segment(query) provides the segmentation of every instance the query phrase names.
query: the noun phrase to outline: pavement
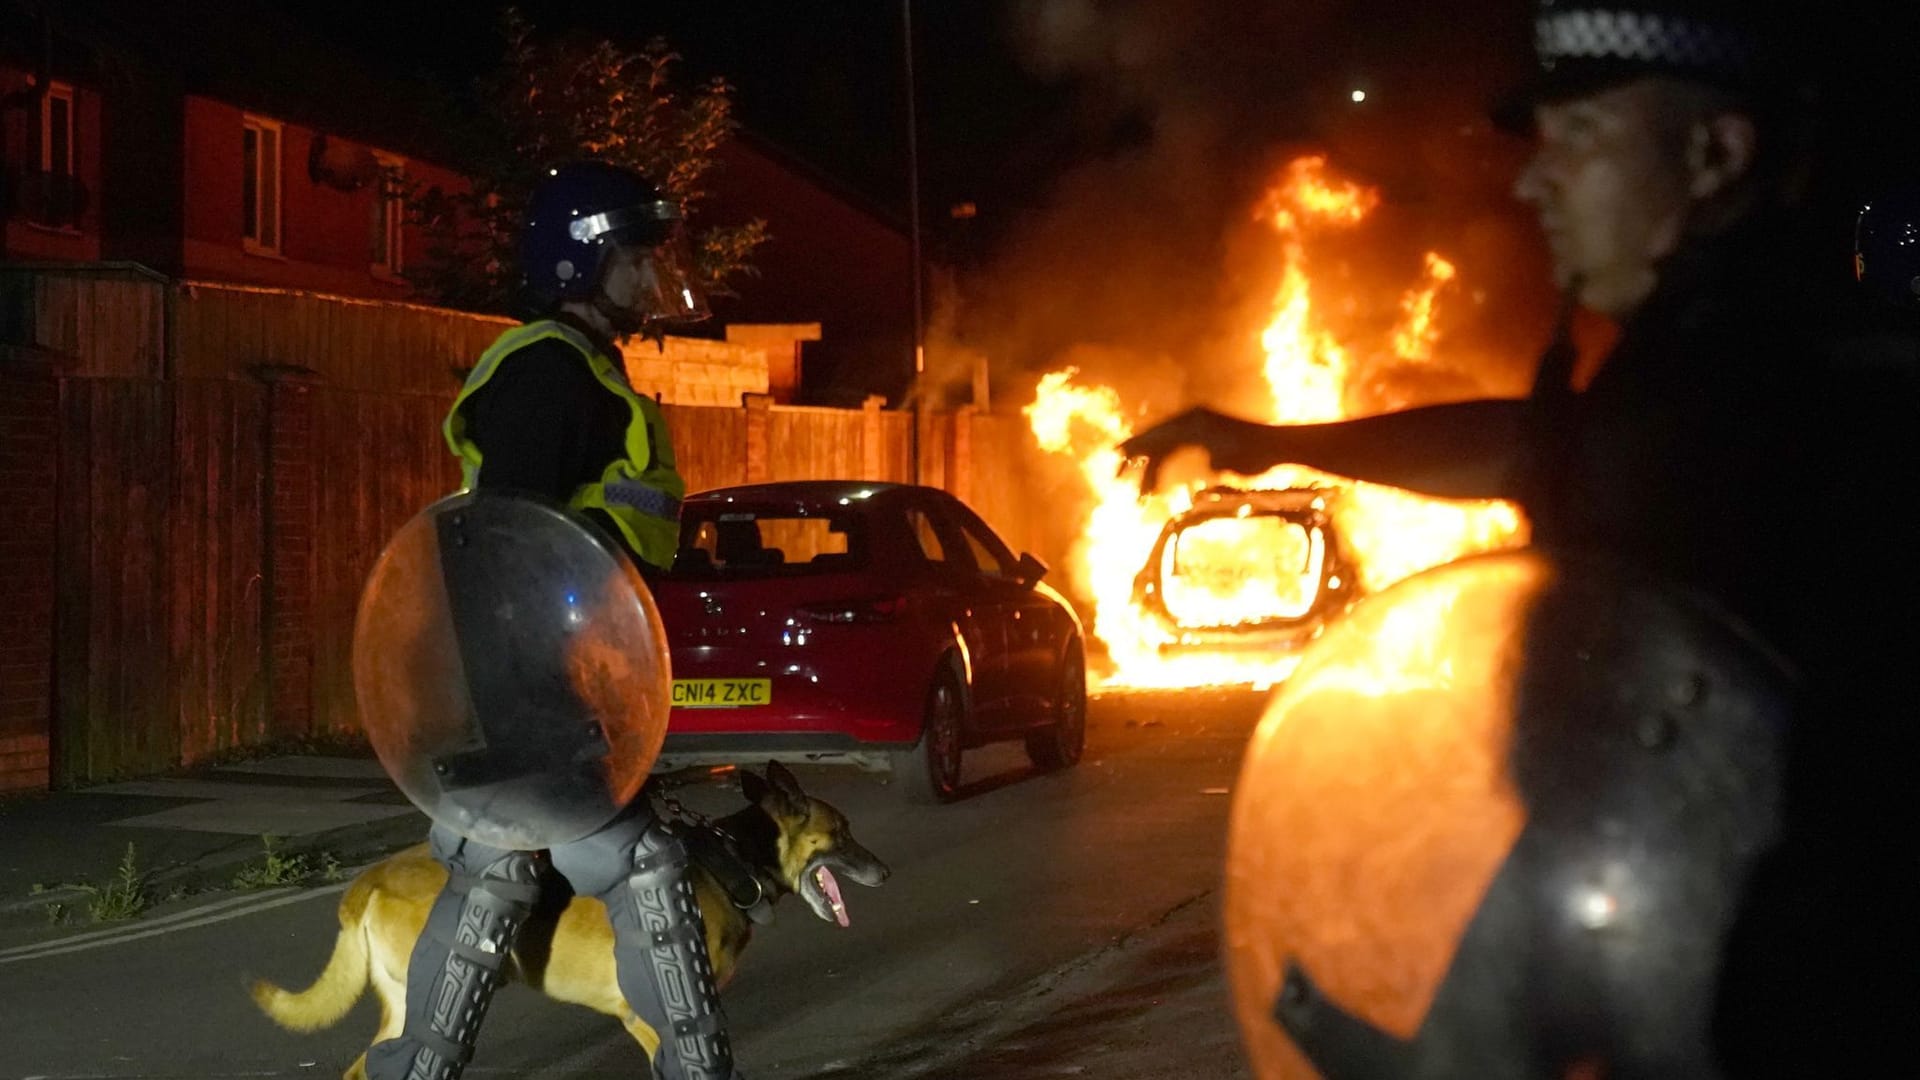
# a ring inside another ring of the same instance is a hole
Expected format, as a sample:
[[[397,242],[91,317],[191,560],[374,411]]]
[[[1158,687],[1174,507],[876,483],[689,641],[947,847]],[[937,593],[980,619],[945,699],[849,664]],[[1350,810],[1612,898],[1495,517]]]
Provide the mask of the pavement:
[[[280,860],[303,858],[314,872],[330,862],[348,870],[424,838],[428,824],[371,757],[286,756],[202,769],[175,776],[0,799],[0,931],[47,925],[54,904],[71,925],[88,925],[87,906],[115,877],[130,848],[145,891],[157,902],[182,895],[235,888],[235,878],[266,861],[268,835]],[[1250,1075],[1241,1055],[1217,951],[1218,896],[1211,893],[1180,905],[1154,922],[1007,993],[940,1018],[928,1027],[900,1032],[811,1080],[869,1077],[932,1080],[966,1077],[1018,1080],[1065,1076],[1136,1080],[1203,1075],[1215,1080],[1244,1080]]]
[[[114,880],[128,855],[146,893],[152,900],[233,887],[237,876],[266,866],[268,836],[283,867],[301,858],[316,877],[330,862],[349,868],[425,838],[428,824],[371,756],[282,756],[198,769],[176,775],[0,799],[0,927],[25,921],[47,922],[58,904],[73,922],[87,922],[86,905]]]

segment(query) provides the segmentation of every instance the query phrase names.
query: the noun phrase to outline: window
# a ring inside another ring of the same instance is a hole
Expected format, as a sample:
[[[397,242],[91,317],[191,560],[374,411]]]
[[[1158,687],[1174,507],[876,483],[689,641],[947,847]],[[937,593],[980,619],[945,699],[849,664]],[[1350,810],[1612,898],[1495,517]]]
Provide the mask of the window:
[[[38,227],[70,232],[79,229],[87,197],[77,175],[75,90],[68,84],[50,80],[43,88],[30,78],[28,91],[34,103],[33,118],[23,133],[32,149],[24,160],[14,162],[18,174],[10,182],[9,201],[24,220]]]
[[[1166,540],[1159,569],[1160,598],[1169,616],[1182,627],[1213,627],[1299,619],[1311,614],[1321,597],[1322,576],[1327,555],[1327,539],[1321,528],[1272,514],[1212,516],[1183,524]]]
[[[275,121],[249,116],[243,120],[242,151],[243,155],[242,230],[244,247],[250,251],[277,253],[281,245],[281,125]]]
[[[405,219],[405,188],[404,161],[398,157],[376,152],[380,168],[371,208],[370,263],[375,273],[387,276],[399,276],[403,269],[403,230]]]
[[[982,574],[993,577],[1012,577],[1011,570],[993,542],[972,522],[963,521],[961,525],[963,537],[972,555],[976,567]]]
[[[804,508],[769,508],[765,511],[728,509],[713,516],[682,518],[681,542],[672,571],[682,577],[724,576],[731,577],[801,576],[865,567],[864,522],[858,517],[816,516]]]
[[[908,520],[914,536],[921,551],[929,562],[946,562],[947,558],[936,527],[930,517],[923,510],[908,510]]]
[[[40,122],[40,167],[43,172],[58,176],[73,177],[76,171],[74,142],[74,94],[71,86],[58,82],[52,82],[41,99]]]

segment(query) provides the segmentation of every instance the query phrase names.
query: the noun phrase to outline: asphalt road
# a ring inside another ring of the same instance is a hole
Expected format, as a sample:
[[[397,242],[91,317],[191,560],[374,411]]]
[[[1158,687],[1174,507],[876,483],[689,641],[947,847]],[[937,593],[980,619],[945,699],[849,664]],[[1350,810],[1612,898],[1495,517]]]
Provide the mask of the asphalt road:
[[[969,1041],[968,1030],[1001,1027],[1035,999],[1034,987],[1070,987],[1083,1006],[1102,997],[1102,957],[1175,919],[1188,929],[1173,946],[1187,966],[1203,972],[1211,911],[1217,909],[1228,792],[1262,697],[1243,692],[1107,696],[1093,701],[1086,761],[1059,776],[1034,776],[1017,745],[984,749],[967,756],[968,790],[959,803],[937,808],[907,808],[896,791],[875,776],[809,767],[795,770],[805,788],[847,812],[857,836],[886,861],[893,879],[874,891],[845,884],[852,925],[845,930],[815,919],[797,900],[786,900],[774,926],[759,931],[725,997],[739,1058],[753,1079],[893,1075]],[[256,975],[303,987],[320,970],[332,945],[340,886],[198,897],[135,922],[101,931],[48,930],[0,941],[0,1078],[334,1077],[364,1048],[377,1019],[370,995],[336,1028],[305,1036],[282,1032],[260,1016],[244,987]],[[645,1074],[639,1049],[611,1019],[548,1001],[516,985],[495,998],[469,1077],[512,1076],[528,1080],[639,1076]],[[1049,1075],[1072,1075],[1080,1031],[1027,1016],[1014,1028]],[[1202,1015],[1168,1037],[1230,1045],[1230,1020]],[[738,797],[724,791],[693,792],[688,805],[717,814],[732,809]],[[1145,1025],[1158,999],[1115,997],[1103,1014],[1138,1010]]]

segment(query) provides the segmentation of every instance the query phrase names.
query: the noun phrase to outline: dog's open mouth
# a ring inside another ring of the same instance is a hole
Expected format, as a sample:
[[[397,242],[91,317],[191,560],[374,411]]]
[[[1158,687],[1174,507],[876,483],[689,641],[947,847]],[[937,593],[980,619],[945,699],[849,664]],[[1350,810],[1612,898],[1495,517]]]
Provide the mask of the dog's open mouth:
[[[824,864],[817,864],[811,869],[810,880],[828,911],[821,911],[821,903],[814,903],[815,910],[823,918],[830,918],[843,928],[850,925],[847,909],[836,878],[830,869]],[[814,900],[809,896],[810,903]]]
[[[840,850],[817,854],[799,877],[798,892],[819,918],[843,927],[849,926],[848,910],[841,890],[840,877],[864,886],[875,887],[885,881],[890,874],[889,868],[876,857],[857,844],[843,843]]]

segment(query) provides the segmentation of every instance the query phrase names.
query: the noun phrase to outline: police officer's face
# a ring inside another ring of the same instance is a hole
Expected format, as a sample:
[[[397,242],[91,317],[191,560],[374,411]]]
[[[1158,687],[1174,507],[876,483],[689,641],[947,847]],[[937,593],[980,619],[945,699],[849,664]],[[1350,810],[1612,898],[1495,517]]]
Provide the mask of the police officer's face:
[[[1579,302],[1596,311],[1617,318],[1631,313],[1654,288],[1658,262],[1678,247],[1690,206],[1684,153],[1676,153],[1660,111],[1669,104],[1660,85],[1650,80],[1640,80],[1578,99],[1535,107],[1537,144],[1534,156],[1516,183],[1515,194],[1536,209],[1550,249],[1556,278],[1562,288],[1577,287]]]
[[[653,313],[656,288],[649,251],[626,244],[614,243],[605,255],[601,271],[600,290],[606,302],[621,317],[613,319],[621,333],[636,333],[643,325],[646,316]]]

